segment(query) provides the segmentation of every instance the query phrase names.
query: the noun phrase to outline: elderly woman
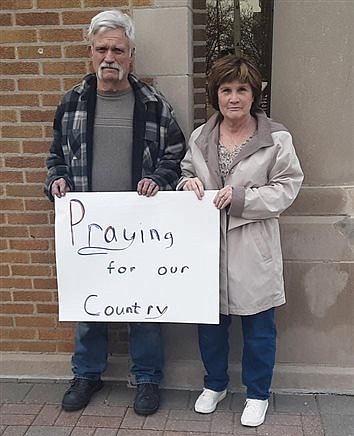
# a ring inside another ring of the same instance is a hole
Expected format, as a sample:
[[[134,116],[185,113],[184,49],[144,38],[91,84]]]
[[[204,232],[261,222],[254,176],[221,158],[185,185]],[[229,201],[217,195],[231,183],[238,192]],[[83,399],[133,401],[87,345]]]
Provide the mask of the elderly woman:
[[[275,360],[276,342],[276,331],[274,317],[274,308],[285,303],[282,268],[282,258],[278,220],[280,214],[290,206],[298,194],[303,178],[303,174],[293,146],[291,135],[284,126],[269,119],[259,108],[262,84],[260,73],[249,61],[229,55],[217,60],[211,70],[208,83],[209,101],[217,111],[207,122],[192,133],[187,153],[182,163],[182,175],[177,188],[196,192],[198,199],[202,199],[205,190],[218,190],[213,203],[221,211],[220,248],[220,321],[218,325],[198,325],[200,353],[206,370],[203,391],[195,403],[195,411],[202,413],[211,413],[226,395],[228,382],[228,331],[231,321],[231,315],[241,315],[243,338],[242,379],[247,389],[247,398],[241,420],[243,425],[256,427],[264,422]]]

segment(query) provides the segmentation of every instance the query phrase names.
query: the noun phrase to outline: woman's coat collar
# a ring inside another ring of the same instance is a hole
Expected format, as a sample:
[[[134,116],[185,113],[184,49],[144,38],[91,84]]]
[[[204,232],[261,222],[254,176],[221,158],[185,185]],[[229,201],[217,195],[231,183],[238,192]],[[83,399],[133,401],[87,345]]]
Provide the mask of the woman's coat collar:
[[[214,113],[209,119],[202,128],[201,132],[195,141],[196,146],[199,148],[212,175],[215,175],[216,180],[222,187],[221,176],[219,170],[217,147],[218,147],[220,134],[219,129],[222,118],[219,113]],[[271,121],[262,110],[256,111],[257,126],[257,130],[253,137],[246,144],[234,160],[232,164],[232,167],[245,158],[253,154],[260,149],[274,144],[272,136]]]

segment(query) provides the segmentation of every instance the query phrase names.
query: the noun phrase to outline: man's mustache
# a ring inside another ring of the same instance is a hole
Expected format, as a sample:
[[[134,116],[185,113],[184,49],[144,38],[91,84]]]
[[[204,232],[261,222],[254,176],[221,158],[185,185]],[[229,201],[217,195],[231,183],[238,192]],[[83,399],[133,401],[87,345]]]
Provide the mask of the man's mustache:
[[[124,69],[119,63],[113,62],[115,63],[103,63],[99,66],[97,74],[99,79],[102,79],[102,74],[104,69],[114,69],[118,71],[118,79],[121,80],[123,79],[124,73]]]
[[[102,63],[99,68],[102,69],[106,68],[115,69],[119,71],[123,70],[122,69],[121,65],[117,63]]]

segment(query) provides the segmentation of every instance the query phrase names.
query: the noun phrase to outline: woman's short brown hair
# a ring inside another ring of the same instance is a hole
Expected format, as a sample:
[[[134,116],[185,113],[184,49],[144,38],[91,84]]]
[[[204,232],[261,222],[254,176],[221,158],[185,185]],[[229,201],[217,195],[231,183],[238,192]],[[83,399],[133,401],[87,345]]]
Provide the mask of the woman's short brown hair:
[[[219,112],[218,95],[219,87],[224,83],[228,83],[236,80],[242,83],[247,83],[251,86],[254,100],[251,109],[251,113],[254,114],[260,103],[262,88],[262,82],[261,75],[257,68],[248,60],[244,58],[240,58],[230,54],[218,59],[211,68],[208,79],[208,95],[210,104]]]

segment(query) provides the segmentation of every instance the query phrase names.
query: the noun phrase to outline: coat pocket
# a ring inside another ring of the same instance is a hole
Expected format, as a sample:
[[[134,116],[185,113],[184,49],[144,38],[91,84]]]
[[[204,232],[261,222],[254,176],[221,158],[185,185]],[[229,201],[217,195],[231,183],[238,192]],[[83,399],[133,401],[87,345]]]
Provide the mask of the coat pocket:
[[[258,222],[257,220],[253,219],[246,219],[239,217],[235,217],[230,215],[229,217],[228,224],[228,231],[232,230],[232,229],[246,225],[253,222]]]
[[[267,230],[267,224],[263,221],[259,221],[252,224],[252,231],[251,231],[254,241],[261,256],[264,261],[267,262],[271,261],[273,257],[272,242],[272,236]]]

